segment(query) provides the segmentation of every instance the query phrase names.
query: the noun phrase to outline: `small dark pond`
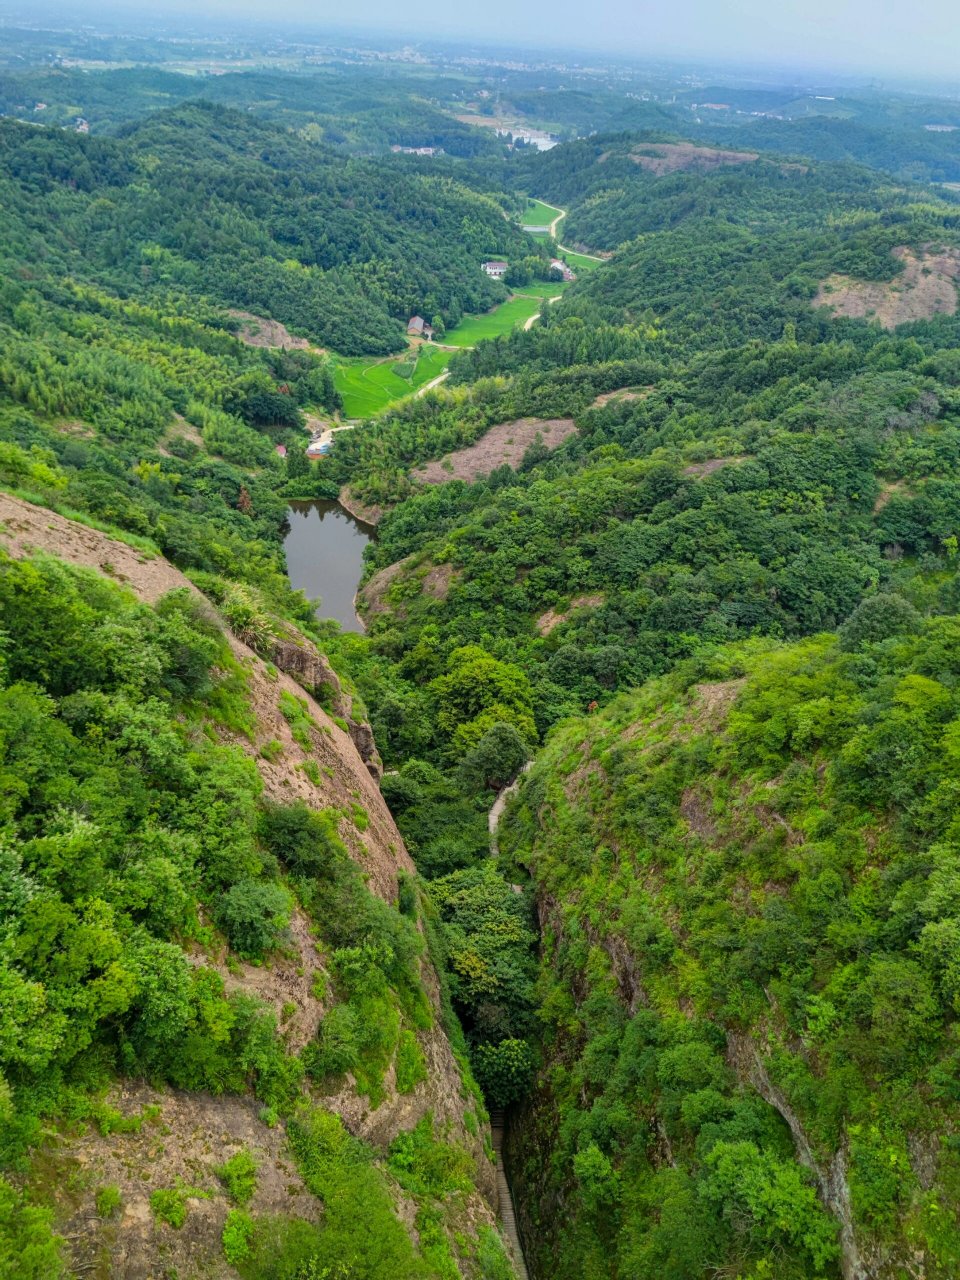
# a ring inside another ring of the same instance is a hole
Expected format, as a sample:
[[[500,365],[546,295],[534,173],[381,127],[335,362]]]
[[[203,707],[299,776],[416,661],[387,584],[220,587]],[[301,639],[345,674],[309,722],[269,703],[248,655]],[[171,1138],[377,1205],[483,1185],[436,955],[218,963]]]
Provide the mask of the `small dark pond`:
[[[364,627],[355,613],[354,600],[363,569],[363,549],[371,539],[374,529],[350,516],[336,501],[291,502],[289,513],[290,530],[285,540],[285,548],[289,580],[294,588],[303,590],[309,599],[320,601],[316,613],[318,618],[337,620],[345,630],[360,632]]]

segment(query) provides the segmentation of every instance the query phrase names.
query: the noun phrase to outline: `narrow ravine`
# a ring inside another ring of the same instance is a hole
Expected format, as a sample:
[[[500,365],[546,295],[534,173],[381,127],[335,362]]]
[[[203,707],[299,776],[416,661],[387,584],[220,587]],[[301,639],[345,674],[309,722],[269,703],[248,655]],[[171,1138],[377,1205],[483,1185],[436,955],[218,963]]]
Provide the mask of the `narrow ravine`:
[[[503,1155],[503,1144],[505,1128],[505,1114],[502,1108],[490,1111],[490,1117],[493,1145],[496,1156],[496,1171],[500,1217],[506,1237],[510,1243],[520,1280],[528,1280],[528,1274],[522,1242],[519,1234],[512,1191],[506,1172]],[[500,820],[510,798],[518,792],[524,776],[533,767],[533,761],[529,761],[520,772],[515,780],[499,792],[489,812],[488,819],[490,838],[490,856],[496,858],[499,852],[498,831]]]

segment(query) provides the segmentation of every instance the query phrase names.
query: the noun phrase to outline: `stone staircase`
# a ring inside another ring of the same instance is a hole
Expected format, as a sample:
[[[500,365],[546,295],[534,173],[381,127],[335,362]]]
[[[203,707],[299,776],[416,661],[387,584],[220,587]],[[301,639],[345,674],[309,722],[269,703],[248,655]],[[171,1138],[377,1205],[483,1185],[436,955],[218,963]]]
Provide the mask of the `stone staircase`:
[[[519,1280],[529,1280],[522,1247],[517,1227],[512,1195],[506,1174],[502,1154],[504,1130],[504,1114],[502,1110],[490,1111],[493,1146],[497,1157],[496,1170],[500,1216],[503,1230],[511,1249],[516,1274]]]

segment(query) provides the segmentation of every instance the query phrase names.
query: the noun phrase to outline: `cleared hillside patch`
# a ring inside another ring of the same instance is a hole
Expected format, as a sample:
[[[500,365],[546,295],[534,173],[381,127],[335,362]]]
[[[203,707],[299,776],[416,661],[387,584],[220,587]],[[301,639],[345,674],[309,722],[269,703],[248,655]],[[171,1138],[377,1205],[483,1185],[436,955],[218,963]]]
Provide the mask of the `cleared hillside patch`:
[[[644,143],[633,148],[630,153],[630,160],[658,176],[685,170],[708,170],[726,166],[750,164],[759,158],[756,152],[725,150],[702,147],[689,142],[677,143]]]
[[[928,247],[918,252],[901,245],[891,252],[904,266],[893,280],[884,282],[866,281],[838,274],[832,275],[823,282],[813,300],[814,308],[828,307],[835,317],[874,320],[884,329],[893,330],[903,324],[930,318],[938,314],[953,315],[957,309],[957,280],[960,275],[960,248],[933,249]]]
[[[317,350],[307,339],[293,335],[281,322],[240,310],[232,309],[227,313],[241,323],[236,335],[246,345],[263,348],[309,349]]]
[[[439,484],[454,479],[461,479],[470,483],[503,465],[516,468],[531,445],[540,440],[549,451],[555,449],[577,429],[572,418],[548,419],[524,418],[494,426],[472,445],[456,451],[437,461],[432,461],[416,469],[411,473],[414,479],[430,484]]]

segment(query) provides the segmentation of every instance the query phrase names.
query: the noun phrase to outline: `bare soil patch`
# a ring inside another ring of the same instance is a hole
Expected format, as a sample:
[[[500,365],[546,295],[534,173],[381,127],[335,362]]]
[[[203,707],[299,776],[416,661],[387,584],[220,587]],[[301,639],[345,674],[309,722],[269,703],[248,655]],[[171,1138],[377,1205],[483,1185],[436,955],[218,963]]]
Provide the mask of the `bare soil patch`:
[[[601,593],[581,595],[573,598],[563,610],[549,609],[538,618],[535,625],[540,635],[545,636],[549,634],[560,624],[569,620],[573,613],[580,609],[600,607],[604,602],[606,597]]]
[[[203,444],[202,437],[196,427],[195,427],[179,414],[175,414],[173,424],[166,433],[164,439],[167,444],[177,440],[185,440],[201,449]]]
[[[246,345],[265,348],[314,349],[309,340],[291,334],[281,322],[243,311],[232,309],[227,313],[241,322],[236,337]]]
[[[720,167],[753,163],[759,158],[758,153],[752,152],[714,149],[698,146],[692,143],[650,143],[634,147],[630,154],[630,160],[658,176],[674,172],[693,169],[708,170]]]
[[[95,430],[87,424],[80,420],[62,419],[55,422],[55,429],[61,434],[84,439],[93,439],[96,434]]]
[[[244,1147],[258,1160],[257,1188],[249,1207],[254,1214],[285,1214],[315,1220],[322,1210],[319,1201],[309,1193],[286,1149],[284,1130],[267,1128],[258,1118],[260,1104],[251,1098],[159,1091],[139,1082],[124,1082],[113,1091],[108,1103],[127,1116],[139,1116],[147,1105],[160,1107],[158,1119],[144,1122],[139,1133],[101,1135],[93,1128],[75,1137],[62,1137],[44,1153],[44,1179],[59,1211],[60,1230],[70,1242],[71,1262],[78,1274],[134,1280],[153,1280],[160,1275],[202,1276],[224,1280],[237,1275],[222,1256],[221,1237],[230,1204],[213,1170]],[[187,1198],[187,1221],[179,1231],[155,1220],[149,1205],[151,1191],[174,1187],[178,1181],[205,1194]],[[119,1187],[123,1205],[115,1219],[99,1219],[95,1206],[97,1188],[107,1185]]]
[[[592,403],[591,408],[599,408],[611,403],[629,403],[647,398],[654,388],[650,386],[639,390],[621,389],[599,394]]]
[[[891,252],[903,265],[903,270],[890,282],[864,281],[841,275],[830,276],[821,285],[811,304],[815,307],[828,307],[835,317],[876,320],[883,329],[892,330],[901,325],[940,314],[951,315],[957,311],[957,281],[960,276],[960,249],[950,248],[935,250],[928,246],[918,253],[902,245]]]
[[[724,458],[711,459],[696,463],[689,464],[683,468],[682,474],[696,478],[701,478],[712,474],[728,466],[736,464],[745,460],[745,455],[737,455]]]
[[[717,828],[712,816],[709,798],[696,788],[690,787],[683,792],[680,804],[680,813],[692,834],[706,842],[712,841],[716,836]]]
[[[875,515],[882,511],[892,498],[899,494],[904,494],[910,496],[905,484],[901,481],[895,481],[883,485],[871,512]]]
[[[382,520],[387,508],[370,504],[366,504],[354,496],[348,486],[344,486],[341,490],[338,499],[341,506],[356,519],[371,526],[375,526]]]
[[[685,721],[700,730],[718,730],[724,725],[728,712],[746,684],[744,677],[727,681],[697,684],[692,691],[690,708]]]
[[[524,418],[494,426],[472,445],[449,454],[441,460],[430,462],[410,473],[414,479],[430,484],[439,484],[454,479],[460,479],[470,483],[489,474],[499,466],[507,465],[515,469],[528,449],[539,438],[547,449],[553,450],[577,430],[572,418],[546,420],[531,418]]]

